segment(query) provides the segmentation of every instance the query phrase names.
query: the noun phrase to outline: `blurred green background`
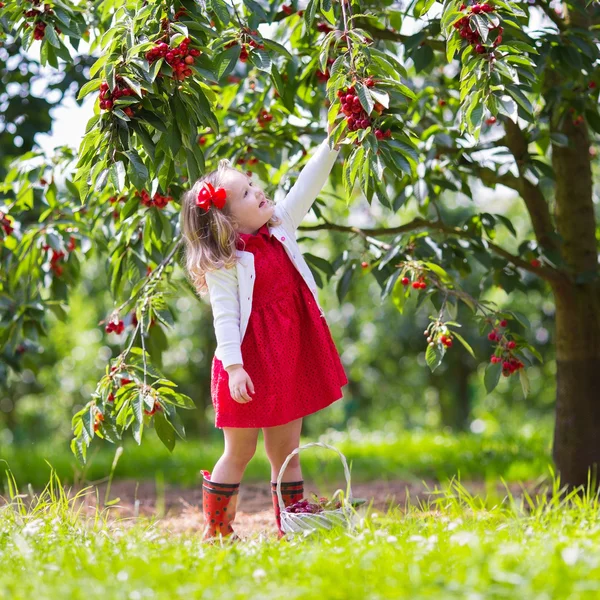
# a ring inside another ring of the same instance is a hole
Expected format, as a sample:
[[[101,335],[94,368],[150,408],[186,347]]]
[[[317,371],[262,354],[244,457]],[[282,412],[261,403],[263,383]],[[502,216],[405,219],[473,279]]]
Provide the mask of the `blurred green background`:
[[[554,395],[553,309],[549,296],[532,279],[527,294],[494,288],[484,298],[525,314],[531,322],[531,330],[521,332],[539,349],[545,363],[528,368],[532,391],[526,399],[517,380],[505,380],[488,396],[483,385],[483,370],[489,359],[490,343],[471,324],[468,309],[461,306],[457,320],[463,324],[462,333],[475,350],[476,361],[458,344],[449,351],[441,366],[432,374],[425,362],[427,312],[415,311],[414,297],[401,315],[388,297],[382,303],[380,287],[367,268],[356,272],[349,292],[340,305],[335,292],[340,273],[325,281],[320,293],[327,319],[349,379],[342,401],[304,419],[303,442],[329,438],[354,460],[353,473],[361,479],[452,475],[458,471],[477,477],[533,477],[547,472],[552,438]],[[10,372],[5,389],[0,390],[0,457],[7,461],[19,484],[42,485],[49,473],[48,460],[67,482],[80,479],[98,479],[107,476],[116,447],[97,439],[92,443],[89,464],[82,469],[69,451],[71,416],[85,404],[110,360],[122,350],[120,336],[106,333],[98,324],[113,307],[106,280],[106,264],[94,257],[83,266],[81,285],[72,293],[68,320],[65,324],[50,315],[49,335],[42,353],[36,356],[26,353],[22,373]],[[181,411],[188,439],[177,444],[171,456],[150,430],[139,447],[130,439],[116,470],[116,477],[154,478],[156,469],[164,469],[168,480],[190,486],[197,482],[199,468],[211,469],[222,449],[222,432],[214,427],[214,415],[210,394],[210,365],[216,344],[208,299],[199,300],[178,271],[180,296],[170,299],[176,314],[176,325],[168,331],[158,324],[151,329],[149,350],[153,360],[196,403],[197,410]],[[333,261],[342,248],[362,260],[370,261],[363,241],[338,232],[297,231],[303,250]],[[398,215],[387,217],[381,207],[357,204],[349,208],[327,191],[321,196],[335,223],[392,226],[400,222]],[[495,211],[509,216],[517,228],[524,222],[518,202],[499,196],[480,202],[482,209],[493,202]],[[268,477],[266,458],[260,449],[246,472],[247,479]],[[480,274],[476,271],[460,284],[477,296]],[[306,452],[301,456],[310,477],[311,459]],[[460,213],[465,209],[458,202],[445,210]],[[341,469],[334,456],[327,463],[333,471]],[[315,468],[315,475],[323,469],[323,458]],[[510,238],[499,241],[510,247]],[[303,224],[311,225],[312,215]],[[402,218],[410,218],[410,208]]]

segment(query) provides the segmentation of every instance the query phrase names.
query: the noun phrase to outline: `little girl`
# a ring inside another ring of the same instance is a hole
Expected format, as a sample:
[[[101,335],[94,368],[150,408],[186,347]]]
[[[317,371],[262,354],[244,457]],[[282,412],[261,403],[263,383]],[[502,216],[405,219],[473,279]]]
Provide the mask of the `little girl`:
[[[208,292],[212,308],[217,345],[211,368],[211,394],[216,416],[214,425],[224,431],[225,450],[211,473],[203,470],[203,509],[205,524],[203,539],[211,541],[220,535],[239,541],[232,527],[236,514],[237,496],[245,468],[255,453],[259,430],[263,430],[265,448],[271,467],[271,490],[279,537],[283,537],[275,482],[285,459],[299,444],[303,417],[323,409],[342,397],[342,388],[348,381],[317,297],[317,285],[296,241],[295,232],[325,183],[339,152],[339,146],[332,150],[327,139],[319,146],[284,199],[275,205],[247,175],[232,167],[226,158],[220,161],[217,169],[198,180],[182,199],[182,227],[186,248],[186,271],[201,297]],[[295,454],[283,475],[281,490],[286,507],[302,498],[304,493],[299,457]]]

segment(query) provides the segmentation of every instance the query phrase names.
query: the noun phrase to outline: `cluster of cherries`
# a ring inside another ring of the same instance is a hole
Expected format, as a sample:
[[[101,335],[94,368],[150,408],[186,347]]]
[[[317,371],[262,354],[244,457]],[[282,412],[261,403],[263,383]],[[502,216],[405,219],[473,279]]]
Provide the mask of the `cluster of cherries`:
[[[354,86],[338,90],[337,95],[341,104],[342,112],[345,116],[349,131],[355,131],[365,129],[372,125],[372,120],[363,108]],[[390,129],[384,131],[380,129],[376,129],[375,134],[378,139],[389,138],[392,134]],[[375,81],[371,76],[364,80],[365,85],[370,88],[375,86]],[[383,112],[384,108],[380,103],[375,103],[373,110],[379,115]]]
[[[302,499],[286,507],[284,511],[292,513],[322,513],[331,502],[325,497],[321,497],[318,502],[311,502],[307,499]],[[337,501],[334,506],[337,509],[341,507],[341,502]]]
[[[453,343],[452,336],[447,334],[448,333],[443,333],[437,337],[438,342],[442,344],[447,348],[452,347]],[[427,342],[430,347],[435,345],[434,335],[434,331],[430,332],[429,330],[425,330],[423,335],[427,336]]]
[[[141,193],[137,191],[135,193],[136,196],[141,198],[141,204],[148,207],[156,206],[157,208],[162,209],[167,206],[169,202],[173,200],[172,196],[164,195],[156,192],[152,198],[150,195],[145,189]]]
[[[163,57],[173,70],[173,78],[182,81],[194,73],[190,67],[195,63],[194,59],[200,55],[200,50],[188,47],[192,40],[187,36],[179,45],[174,48],[170,48],[168,44],[164,42],[160,42],[146,53],[146,58],[150,64]]]
[[[294,13],[294,8],[290,5],[282,5],[282,10],[285,14],[289,16]],[[298,10],[296,14],[301,17],[304,13],[304,11],[302,10]]]
[[[494,342],[498,342],[498,347],[501,353],[499,356],[497,353],[491,356],[490,361],[493,364],[502,363],[502,372],[503,376],[508,377],[520,369],[524,368],[524,363],[514,356],[512,351],[517,347],[515,340],[506,340],[506,332],[501,333],[496,326],[488,335],[488,340]],[[507,321],[503,319],[498,323],[498,327],[504,329],[507,327]]]
[[[266,110],[262,110],[259,115],[257,119],[259,126],[265,128],[268,123],[272,121],[273,117],[273,115]]]
[[[51,250],[52,254],[50,259],[51,269],[57,276],[61,276],[63,272],[63,266],[58,263],[66,256],[64,250],[57,251],[53,249],[47,244],[42,244],[41,248],[43,251],[47,251]],[[71,252],[75,249],[76,245],[76,238],[70,236],[68,245],[67,246],[67,251]]]
[[[102,412],[99,411],[99,408],[95,415],[94,428],[94,432],[98,431],[100,429],[101,425],[104,420],[104,416]]]
[[[486,47],[482,44],[482,40],[477,30],[473,31],[470,27],[470,14],[491,13],[495,11],[495,7],[487,2],[483,4],[475,4],[468,7],[468,15],[463,17],[452,26],[456,29],[460,30],[459,35],[474,47],[475,52],[479,54],[483,54],[487,52]],[[490,30],[497,29],[497,36],[493,43],[494,48],[502,43],[503,27],[490,25]],[[467,5],[463,3],[460,7],[461,11],[467,9]]]
[[[23,11],[23,15],[27,18],[35,20],[31,23],[25,22],[26,29],[32,25],[34,26],[33,35],[34,39],[39,41],[43,39],[45,35],[45,30],[47,26],[47,23],[39,19],[40,14],[51,15],[54,13],[49,4],[45,3],[43,13],[38,10],[32,9]],[[38,6],[41,4],[41,0],[26,0],[27,2],[31,2],[34,6]],[[55,30],[58,34],[62,33],[60,29],[55,26]]]
[[[118,387],[122,387],[127,384],[132,382],[135,380],[124,377],[121,377],[119,383]],[[113,365],[110,370],[110,374],[109,376],[113,381],[113,388],[114,386],[114,378],[116,374],[117,366]],[[109,402],[114,402],[115,398],[115,394],[112,392],[108,395],[107,400]]]
[[[330,77],[330,73],[328,68],[327,67],[325,71],[317,70],[316,75],[318,81],[322,83],[323,83],[327,82]],[[327,61],[327,65],[331,65],[335,62],[333,58],[328,58]]]
[[[402,285],[407,286],[410,284],[413,289],[426,289],[427,285],[424,276],[419,276],[411,285],[411,280],[406,276],[401,279]]]
[[[237,45],[241,45],[239,57],[240,62],[244,63],[248,60],[252,48],[259,49],[265,49],[264,44],[256,41],[250,37],[250,34],[254,35],[258,35],[258,31],[254,30],[249,30],[248,28],[244,28],[244,32],[248,38],[248,43],[240,43],[240,41],[236,39],[233,40],[224,45],[224,48],[228,49],[233,47]]]
[[[6,235],[11,235],[14,229],[11,224],[10,220],[8,218],[4,213],[0,211],[0,223]]]
[[[111,93],[107,82],[103,81],[100,86],[99,105],[101,110],[112,111],[114,107],[114,101],[121,97],[135,96],[135,92],[123,83],[123,77],[117,74],[115,88]],[[123,107],[123,111],[128,117],[133,117],[134,113],[132,106]]]
[[[112,321],[107,324],[104,330],[108,333],[114,332],[118,334],[121,334],[124,330],[125,326],[123,320],[120,320],[116,323]]]

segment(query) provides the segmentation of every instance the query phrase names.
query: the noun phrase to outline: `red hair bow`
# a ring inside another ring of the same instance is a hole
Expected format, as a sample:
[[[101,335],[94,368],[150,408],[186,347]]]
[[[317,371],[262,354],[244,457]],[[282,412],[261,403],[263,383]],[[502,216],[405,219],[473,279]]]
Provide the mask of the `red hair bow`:
[[[217,208],[221,209],[224,207],[226,199],[226,190],[222,187],[214,188],[209,182],[205,182],[198,194],[196,205],[201,208],[206,212],[209,210],[211,204],[215,205]]]

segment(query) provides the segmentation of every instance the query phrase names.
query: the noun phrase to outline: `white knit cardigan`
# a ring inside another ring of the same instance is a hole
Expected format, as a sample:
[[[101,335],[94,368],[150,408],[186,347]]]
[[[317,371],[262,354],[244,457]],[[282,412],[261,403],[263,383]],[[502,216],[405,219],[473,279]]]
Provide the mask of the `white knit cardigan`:
[[[205,273],[212,311],[217,345],[215,356],[222,361],[224,368],[234,364],[244,365],[241,348],[252,308],[253,287],[255,278],[254,255],[250,252],[236,249],[236,253],[239,258],[235,268],[223,268]],[[318,300],[317,285],[297,243],[295,232],[325,184],[335,161],[339,153],[339,149],[331,149],[326,138],[316,150],[301,172],[296,182],[284,199],[275,205],[274,214],[281,219],[281,225],[269,227],[270,233],[279,239],[291,260],[302,276],[313,294],[322,316],[325,316]]]

